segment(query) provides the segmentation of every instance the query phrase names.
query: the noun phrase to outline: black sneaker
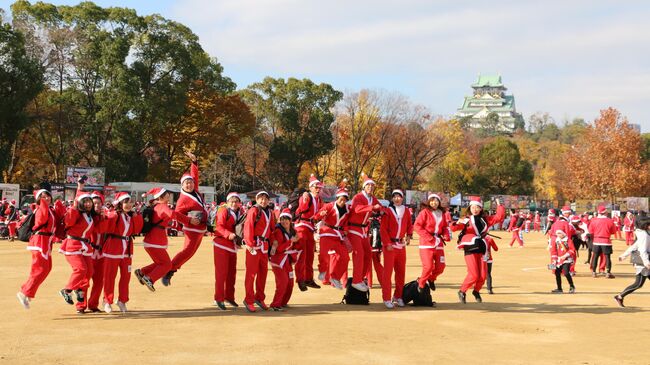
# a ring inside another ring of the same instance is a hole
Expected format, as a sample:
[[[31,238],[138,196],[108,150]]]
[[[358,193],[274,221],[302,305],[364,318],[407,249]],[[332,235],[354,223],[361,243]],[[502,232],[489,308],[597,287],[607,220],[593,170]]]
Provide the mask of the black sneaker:
[[[458,296],[461,303],[466,304],[466,293],[462,292],[463,291],[458,291]]]
[[[66,289],[63,289],[59,291],[59,293],[63,298],[66,303],[72,305],[74,304],[71,294],[71,291],[67,291]]]
[[[154,289],[153,283],[149,277],[145,275],[146,276],[142,276],[142,281],[147,288],[152,292],[155,292],[155,287]]]
[[[225,302],[218,301],[216,301],[215,304],[219,309],[224,311],[228,309],[226,307],[224,303]]]
[[[310,288],[319,289],[322,287],[320,286],[312,280],[309,281],[305,282],[305,285]]]
[[[145,283],[143,279],[144,275],[141,270],[142,269],[136,269],[134,272],[134,274],[138,280],[141,285],[145,285]]]
[[[227,303],[231,306],[236,308],[239,307],[238,303],[237,303],[233,300],[226,300],[226,304]]]
[[[161,278],[161,282],[163,286],[170,286],[171,284],[171,279],[176,271],[174,270],[167,272],[166,275]]]
[[[99,313],[102,311],[98,308],[89,308],[89,311],[92,313]]]
[[[619,295],[615,295],[614,298],[620,307],[625,307],[624,302],[624,298]]]
[[[301,291],[303,292],[308,290],[308,289],[305,282],[298,282],[298,286],[300,290]]]
[[[431,291],[435,291],[436,289],[435,282],[433,281],[428,281],[429,287],[429,288]]]
[[[569,292],[571,294],[575,293],[575,287],[571,286],[573,287],[570,287]]]
[[[283,308],[279,307],[271,307],[271,310],[276,311],[283,311]]]
[[[77,290],[76,291],[76,298],[77,302],[82,303],[85,301],[84,293],[83,290],[79,289]]]
[[[472,293],[475,298],[476,302],[481,303],[482,303],[482,298],[479,292],[475,290],[473,290]]]
[[[553,289],[551,292],[551,293],[556,294],[562,294],[563,292],[563,290],[558,288],[559,289]]]

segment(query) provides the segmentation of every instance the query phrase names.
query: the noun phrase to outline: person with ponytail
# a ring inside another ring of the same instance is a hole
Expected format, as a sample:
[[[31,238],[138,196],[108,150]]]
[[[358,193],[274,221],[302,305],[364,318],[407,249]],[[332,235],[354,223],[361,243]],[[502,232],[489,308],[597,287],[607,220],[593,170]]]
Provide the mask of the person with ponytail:
[[[436,289],[435,282],[439,276],[443,273],[446,265],[445,260],[444,246],[446,242],[450,241],[450,237],[444,208],[441,207],[441,200],[439,195],[430,192],[427,198],[427,202],[421,204],[421,208],[420,213],[416,219],[414,227],[419,236],[419,251],[422,267],[421,275],[418,279],[418,289],[423,290],[428,283],[430,291]]]

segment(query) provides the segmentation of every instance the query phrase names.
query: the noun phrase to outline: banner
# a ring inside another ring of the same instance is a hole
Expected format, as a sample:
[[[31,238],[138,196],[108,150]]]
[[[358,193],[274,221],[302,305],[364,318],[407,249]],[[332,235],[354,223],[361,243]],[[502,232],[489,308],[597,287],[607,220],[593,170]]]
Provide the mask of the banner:
[[[101,167],[66,167],[65,182],[67,184],[77,184],[77,179],[82,176],[87,176],[86,186],[104,186],[105,182],[105,168]]]
[[[648,212],[649,210],[649,198],[645,197],[626,197],[628,198],[623,198],[627,210],[641,211],[645,211]]]

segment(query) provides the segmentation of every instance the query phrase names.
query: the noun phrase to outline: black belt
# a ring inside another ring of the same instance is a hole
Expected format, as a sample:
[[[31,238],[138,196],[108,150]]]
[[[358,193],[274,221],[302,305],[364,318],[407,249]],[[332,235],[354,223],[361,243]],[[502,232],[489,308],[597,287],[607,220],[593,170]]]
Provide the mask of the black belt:
[[[107,234],[108,237],[120,239],[125,240],[129,240],[130,238],[130,236],[122,236],[114,234],[109,234],[111,233]]]
[[[89,239],[84,239],[86,238],[79,237],[68,235],[65,237],[68,239],[76,240],[85,243],[89,243]]]
[[[368,227],[368,224],[362,224],[350,223],[349,221],[348,225],[355,226],[355,227],[359,227],[363,228]]]
[[[401,240],[397,238],[391,238],[391,241],[397,243],[401,242]]]
[[[343,227],[337,226],[333,226],[325,223],[325,226],[330,228],[332,229],[339,230],[339,231],[343,230]]]
[[[270,243],[269,239],[261,236],[255,236],[255,240],[260,240],[268,243],[269,241]]]
[[[35,234],[33,235],[47,236],[51,236],[54,234],[50,232],[36,232],[32,234]]]

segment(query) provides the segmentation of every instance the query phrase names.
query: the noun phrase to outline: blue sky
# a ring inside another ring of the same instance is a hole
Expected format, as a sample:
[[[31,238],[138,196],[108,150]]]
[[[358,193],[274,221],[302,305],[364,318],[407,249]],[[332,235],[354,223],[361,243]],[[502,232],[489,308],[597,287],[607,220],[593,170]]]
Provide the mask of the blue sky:
[[[548,112],[560,125],[563,120],[578,117],[593,120],[602,108],[617,107],[633,123],[641,124],[642,132],[650,132],[650,3],[642,1],[617,2],[613,1],[553,1],[535,2],[513,1],[375,1],[253,0],[117,1],[95,1],[102,6],[124,6],[134,8],[141,14],[157,13],[188,25],[200,37],[203,48],[223,64],[226,74],[242,88],[267,76],[309,78],[317,82],[326,82],[343,91],[354,91],[364,88],[378,88],[405,94],[414,102],[427,106],[433,113],[448,116],[455,112],[478,74],[499,73],[510,92],[515,95],[517,108],[526,118],[536,112]],[[10,1],[0,0],[0,7],[8,9]],[[50,1],[56,4],[73,4],[77,1]]]

